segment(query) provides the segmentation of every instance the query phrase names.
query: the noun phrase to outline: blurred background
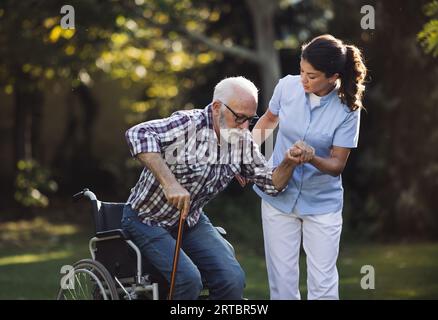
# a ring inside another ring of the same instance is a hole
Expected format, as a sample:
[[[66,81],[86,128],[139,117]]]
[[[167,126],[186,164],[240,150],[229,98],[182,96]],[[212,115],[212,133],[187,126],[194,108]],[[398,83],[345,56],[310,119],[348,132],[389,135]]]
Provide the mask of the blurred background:
[[[93,231],[91,212],[86,203],[73,203],[70,196],[87,186],[103,201],[125,202],[142,169],[130,156],[123,134],[129,127],[143,121],[165,117],[180,109],[203,108],[211,101],[214,85],[224,77],[242,75],[255,82],[260,91],[259,115],[264,113],[276,82],[285,74],[299,74],[300,45],[316,36],[327,32],[363,50],[369,72],[358,148],[352,152],[343,176],[345,192],[344,225],[339,262],[341,299],[438,299],[438,205],[436,195],[438,178],[438,0],[405,1],[317,0],[250,0],[242,1],[220,0],[125,0],[73,0],[68,2],[75,10],[75,29],[61,29],[61,7],[67,3],[61,0],[33,1],[0,0],[0,299],[54,299],[59,285],[61,266],[89,256],[87,245]],[[247,275],[246,296],[251,299],[269,299],[265,265],[260,213],[260,201],[249,186],[242,188],[234,182],[204,209],[211,220],[226,229]],[[361,269],[366,264],[375,268],[375,290],[361,289]],[[361,22],[365,14],[361,9],[364,5],[372,6],[375,14],[375,29],[362,29]],[[301,290],[305,298],[305,257],[303,253]]]

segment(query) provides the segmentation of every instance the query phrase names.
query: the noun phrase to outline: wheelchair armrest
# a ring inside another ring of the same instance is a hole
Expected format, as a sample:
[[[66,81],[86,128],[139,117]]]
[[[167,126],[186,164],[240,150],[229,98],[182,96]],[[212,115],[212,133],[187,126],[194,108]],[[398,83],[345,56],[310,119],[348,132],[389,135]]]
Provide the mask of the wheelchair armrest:
[[[113,230],[112,230],[97,232],[96,235],[97,238],[114,237],[119,237],[125,240],[129,240],[129,236],[121,229],[115,229]]]
[[[217,227],[215,227],[218,232],[225,238],[226,238],[227,233],[223,227],[215,226]]]

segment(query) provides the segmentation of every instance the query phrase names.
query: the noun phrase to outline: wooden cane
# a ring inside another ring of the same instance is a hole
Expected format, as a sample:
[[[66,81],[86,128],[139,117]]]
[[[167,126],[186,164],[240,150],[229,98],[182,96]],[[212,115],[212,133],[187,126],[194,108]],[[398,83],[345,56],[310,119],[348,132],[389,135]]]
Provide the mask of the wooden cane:
[[[179,257],[179,253],[181,245],[181,241],[183,232],[183,228],[185,220],[183,217],[182,210],[180,213],[178,230],[176,243],[175,248],[171,278],[170,287],[168,296],[168,300],[172,300],[174,290],[176,274]]]

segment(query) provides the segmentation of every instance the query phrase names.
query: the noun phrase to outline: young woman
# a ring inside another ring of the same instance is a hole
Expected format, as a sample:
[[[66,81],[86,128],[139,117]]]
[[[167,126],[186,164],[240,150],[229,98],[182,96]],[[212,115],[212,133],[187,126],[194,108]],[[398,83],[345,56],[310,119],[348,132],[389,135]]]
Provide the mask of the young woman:
[[[301,240],[307,257],[307,277],[308,299],[339,299],[338,290],[338,273],[336,268],[342,224],[343,190],[341,175],[345,167],[351,149],[357,147],[366,69],[360,50],[352,45],[348,45],[330,35],[322,35],[303,45],[300,65],[301,69],[300,76],[289,75],[279,80],[269,104],[269,108],[256,125],[253,131],[262,130],[253,136],[261,145],[269,129],[279,128],[272,158],[274,167],[281,162],[282,156],[291,145],[302,150],[301,165],[297,166],[286,190],[276,197],[268,196],[255,186],[255,190],[262,199],[262,214],[266,259],[271,299],[300,299],[299,284],[299,257]]]

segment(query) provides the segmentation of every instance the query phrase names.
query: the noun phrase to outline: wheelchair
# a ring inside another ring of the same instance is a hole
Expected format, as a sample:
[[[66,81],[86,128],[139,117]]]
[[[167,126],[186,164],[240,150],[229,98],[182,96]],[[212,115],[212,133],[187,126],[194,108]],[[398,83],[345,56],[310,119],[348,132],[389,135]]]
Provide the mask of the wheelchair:
[[[95,229],[95,235],[89,241],[89,249],[92,259],[82,259],[73,264],[66,275],[61,279],[60,286],[57,296],[57,300],[153,300],[166,299],[169,291],[168,281],[142,256],[139,249],[122,229],[121,222],[125,203],[115,203],[99,201],[94,193],[86,188],[74,195],[73,199],[87,198],[91,202]],[[208,299],[208,290],[204,289],[198,299]],[[220,227],[216,227],[218,232],[225,237],[226,231]],[[227,241],[230,246],[234,251],[233,246]]]

